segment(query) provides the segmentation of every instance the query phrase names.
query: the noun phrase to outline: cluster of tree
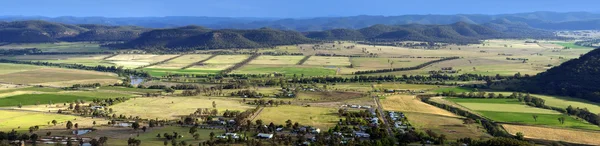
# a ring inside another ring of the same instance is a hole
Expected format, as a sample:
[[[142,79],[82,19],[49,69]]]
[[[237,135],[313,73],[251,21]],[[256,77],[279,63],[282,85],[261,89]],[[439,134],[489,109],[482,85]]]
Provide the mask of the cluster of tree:
[[[590,40],[580,41],[573,43],[578,46],[593,47],[600,47],[600,39],[594,39]]]
[[[19,61],[3,59],[0,59],[0,63],[4,63],[23,64],[33,65],[44,66],[48,66],[64,68],[76,69],[87,70],[97,71],[104,72],[110,72],[115,73],[122,76],[127,76],[132,75],[130,76],[147,77],[151,77],[149,76],[151,75],[146,72],[132,69],[123,69],[123,67],[107,66],[97,65],[99,66],[87,66],[79,64],[75,64],[53,63],[49,62],[33,61]]]
[[[102,85],[99,83],[94,83],[90,84],[75,84],[68,88],[74,89],[83,88],[94,88],[99,87]]]
[[[375,53],[374,55],[374,53],[366,54],[369,56],[359,55],[349,55],[335,54],[321,53],[317,53],[313,55],[316,56],[327,56],[342,57],[375,57],[379,56]]]
[[[251,61],[255,59],[261,55],[259,54],[255,54],[242,61],[228,68],[221,71],[220,74],[227,74],[245,65]]]
[[[231,96],[237,96],[245,98],[260,98],[265,97],[265,95],[261,93],[257,92],[254,90],[240,90],[236,92],[231,92]]]
[[[581,109],[581,108],[578,107],[574,108],[573,107],[569,105],[566,109],[566,113],[567,113],[570,115],[574,115],[587,121],[590,123],[597,125],[600,125],[600,114],[593,113],[591,112],[586,108]]]
[[[41,53],[42,51],[42,50],[35,48],[26,48],[22,49],[1,49],[0,51],[0,55],[21,55],[34,54]]]
[[[512,60],[525,61],[523,62],[530,60],[526,58],[513,58],[507,57],[506,60]]]
[[[0,42],[21,43],[49,43],[63,41],[93,41],[97,42],[106,41],[127,41],[135,39],[143,32],[147,31],[148,29],[139,27],[127,26],[113,26],[91,25],[73,25],[42,21],[35,20],[31,21],[14,21],[0,24],[0,35],[1,33]]]
[[[417,70],[425,67],[432,64],[436,63],[451,60],[458,59],[461,57],[449,57],[441,59],[432,61],[430,61],[416,66],[410,67],[397,68],[385,69],[373,70],[363,71],[357,71],[352,74],[365,74],[380,73],[389,72],[402,71]]]
[[[535,145],[535,144],[516,138],[499,137],[495,137],[487,140],[477,140],[469,138],[462,138],[457,140],[458,143],[460,143],[471,146],[531,146]]]
[[[286,105],[290,105],[292,104],[291,101],[286,102],[282,100],[278,101],[274,100],[256,99],[255,98],[252,102],[248,102],[248,104],[257,105],[271,106]],[[244,102],[246,102],[245,98],[244,100],[243,98]]]
[[[307,55],[309,56],[305,56],[297,63],[295,64],[297,65],[301,65],[305,63],[311,56],[312,58],[312,55]]]

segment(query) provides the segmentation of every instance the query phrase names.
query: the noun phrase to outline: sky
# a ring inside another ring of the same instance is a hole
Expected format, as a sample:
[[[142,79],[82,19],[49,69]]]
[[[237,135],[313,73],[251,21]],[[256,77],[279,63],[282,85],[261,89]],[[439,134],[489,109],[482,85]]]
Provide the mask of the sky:
[[[600,12],[600,0],[0,0],[0,15],[37,16],[45,16],[49,17],[68,16],[84,17],[91,16],[113,17],[186,16],[236,17],[255,17],[288,18],[323,17],[336,16],[377,15],[390,16],[412,14],[499,14],[542,11],[571,12],[576,11]]]

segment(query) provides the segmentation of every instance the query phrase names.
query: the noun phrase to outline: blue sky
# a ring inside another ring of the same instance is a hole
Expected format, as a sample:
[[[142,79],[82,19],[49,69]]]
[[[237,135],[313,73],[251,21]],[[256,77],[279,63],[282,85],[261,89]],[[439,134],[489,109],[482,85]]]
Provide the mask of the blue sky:
[[[47,16],[53,17],[60,16],[89,16],[122,17],[169,16],[204,16],[227,17],[267,17],[290,18],[336,16],[375,15],[387,15],[385,16],[412,14],[497,14],[542,11],[556,11],[560,12],[581,11],[599,12],[600,0],[0,0],[0,15]]]

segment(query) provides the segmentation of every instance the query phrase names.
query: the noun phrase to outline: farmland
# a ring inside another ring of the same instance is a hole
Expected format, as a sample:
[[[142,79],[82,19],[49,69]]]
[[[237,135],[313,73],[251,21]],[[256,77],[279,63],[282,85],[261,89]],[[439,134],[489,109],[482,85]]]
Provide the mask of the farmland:
[[[0,64],[0,72],[5,73],[0,75],[0,82],[8,83],[23,84],[42,84],[52,86],[69,86],[73,84],[80,83],[96,83],[98,82],[107,84],[110,83],[110,84],[119,82],[118,78],[114,74],[98,72],[68,69],[55,68],[24,65]]]
[[[481,138],[485,139],[486,138],[490,138],[491,136],[485,132],[481,126],[477,124],[465,124],[461,118],[444,116],[433,114],[421,113],[409,112],[405,112],[405,114],[408,118],[412,125],[420,131],[424,131],[431,130],[437,133],[447,135],[449,139],[454,140],[466,137]]]
[[[331,57],[317,56],[313,56],[307,60],[303,65],[309,65],[326,66],[345,67],[350,65],[351,63],[349,58],[347,57]]]
[[[183,138],[178,139],[178,141],[184,141],[190,144],[194,144],[198,143],[202,141],[210,140],[210,134],[212,131],[216,135],[220,135],[224,133],[223,131],[219,130],[213,130],[199,129],[198,132],[200,136],[198,140],[195,140],[191,133],[189,135],[189,128],[185,127],[168,126],[166,127],[160,127],[154,128],[148,131],[149,132],[140,133],[140,135],[135,137],[136,139],[140,139],[144,145],[163,145],[165,138],[159,138],[155,137],[159,134],[162,135],[165,133],[171,133],[175,132],[183,135]],[[110,141],[106,144],[113,146],[127,146],[127,138],[131,135],[126,135],[125,137],[123,133],[117,133],[116,136],[122,136],[117,140]],[[96,135],[107,135],[111,133],[100,133]],[[131,130],[126,130],[129,131]],[[116,135],[111,135],[114,136]]]
[[[305,56],[272,56],[262,55],[260,56],[249,63],[249,64],[268,65],[293,65],[299,62]]]
[[[60,103],[73,102],[79,100],[85,100],[83,101],[90,100],[94,99],[96,98],[85,96],[66,95],[56,94],[25,94],[21,95],[18,95],[0,98],[0,106],[18,106],[19,104],[24,105],[44,104],[53,103]]]
[[[171,58],[178,56],[176,55],[148,55],[128,54],[122,54],[115,56],[105,59],[111,63],[115,64],[115,66],[122,66],[125,68],[134,68],[142,66],[151,64],[152,63],[158,62]]]
[[[600,127],[588,123],[582,120],[566,115],[560,113],[552,110],[537,108],[523,104],[515,99],[472,99],[450,98],[446,98],[446,99],[457,103],[473,111],[476,111],[484,116],[496,121],[510,123],[515,123],[535,125],[542,125],[558,127],[580,129],[585,129],[600,130]],[[565,118],[564,124],[557,120],[560,118]],[[532,117],[537,116],[535,119]]]
[[[268,107],[264,108],[260,115],[255,119],[260,119],[267,123],[272,122],[276,124],[284,124],[285,126],[285,121],[290,120],[293,122],[297,122],[301,125],[309,125],[317,127],[322,129],[327,129],[335,125],[339,118],[337,115],[337,108],[313,107],[292,106],[282,105],[277,107]]]
[[[169,61],[158,65],[150,67],[152,68],[171,69],[179,69],[186,66],[197,62],[205,59],[209,57],[211,55],[199,54],[188,54]]]
[[[529,126],[504,124],[502,125],[510,134],[515,134],[518,132],[522,132],[526,138],[530,138],[550,140],[557,141],[563,141],[583,144],[600,145],[600,140],[596,137],[600,137],[600,132],[585,131],[579,130],[564,129],[543,127]]]
[[[457,117],[455,114],[428,104],[424,103],[414,96],[404,95],[393,95],[395,96],[385,97],[387,98],[381,101],[382,105],[385,110],[397,111],[406,112],[422,113],[429,114],[438,115],[450,117]]]
[[[105,66],[112,66],[116,65],[108,61],[103,60],[103,58],[110,56],[108,55],[27,55],[25,56],[16,56],[2,57],[5,59],[15,60],[28,61],[33,61],[48,62],[55,63],[76,64],[81,64],[87,66],[96,66],[100,65]]]
[[[75,116],[58,114],[53,114],[33,112],[11,111],[4,110],[0,110],[1,117],[0,118],[0,131],[9,131],[13,129],[20,131],[26,131],[30,126],[43,125],[41,126],[48,125],[49,121],[56,120],[61,123],[69,120],[73,120],[79,117]]]
[[[292,65],[279,66],[267,65],[247,65],[233,72],[235,73],[244,74],[258,74],[279,73],[289,75],[295,75],[299,76],[303,75],[308,76],[319,76],[334,75],[336,74],[336,70],[327,68],[319,67],[302,66]]]
[[[243,111],[247,109],[252,109],[253,107],[246,105],[234,100],[228,100],[212,97],[167,97],[163,98],[135,98],[111,107],[118,114],[137,116],[141,118],[148,118],[152,119],[156,118],[163,119],[179,119],[180,116],[188,115],[194,112],[199,108],[212,108],[212,104],[213,100],[216,103],[217,107],[216,109],[220,112],[227,110],[232,110]]]

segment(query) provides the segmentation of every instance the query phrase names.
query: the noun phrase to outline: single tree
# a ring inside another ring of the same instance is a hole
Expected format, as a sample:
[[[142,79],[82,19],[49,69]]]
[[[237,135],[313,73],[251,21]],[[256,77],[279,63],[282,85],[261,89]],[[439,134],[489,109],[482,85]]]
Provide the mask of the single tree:
[[[536,123],[537,121],[538,115],[535,115],[534,113],[533,118],[535,121]]]
[[[70,121],[68,121],[66,125],[67,130],[68,129],[71,129],[73,127],[73,123]]]

